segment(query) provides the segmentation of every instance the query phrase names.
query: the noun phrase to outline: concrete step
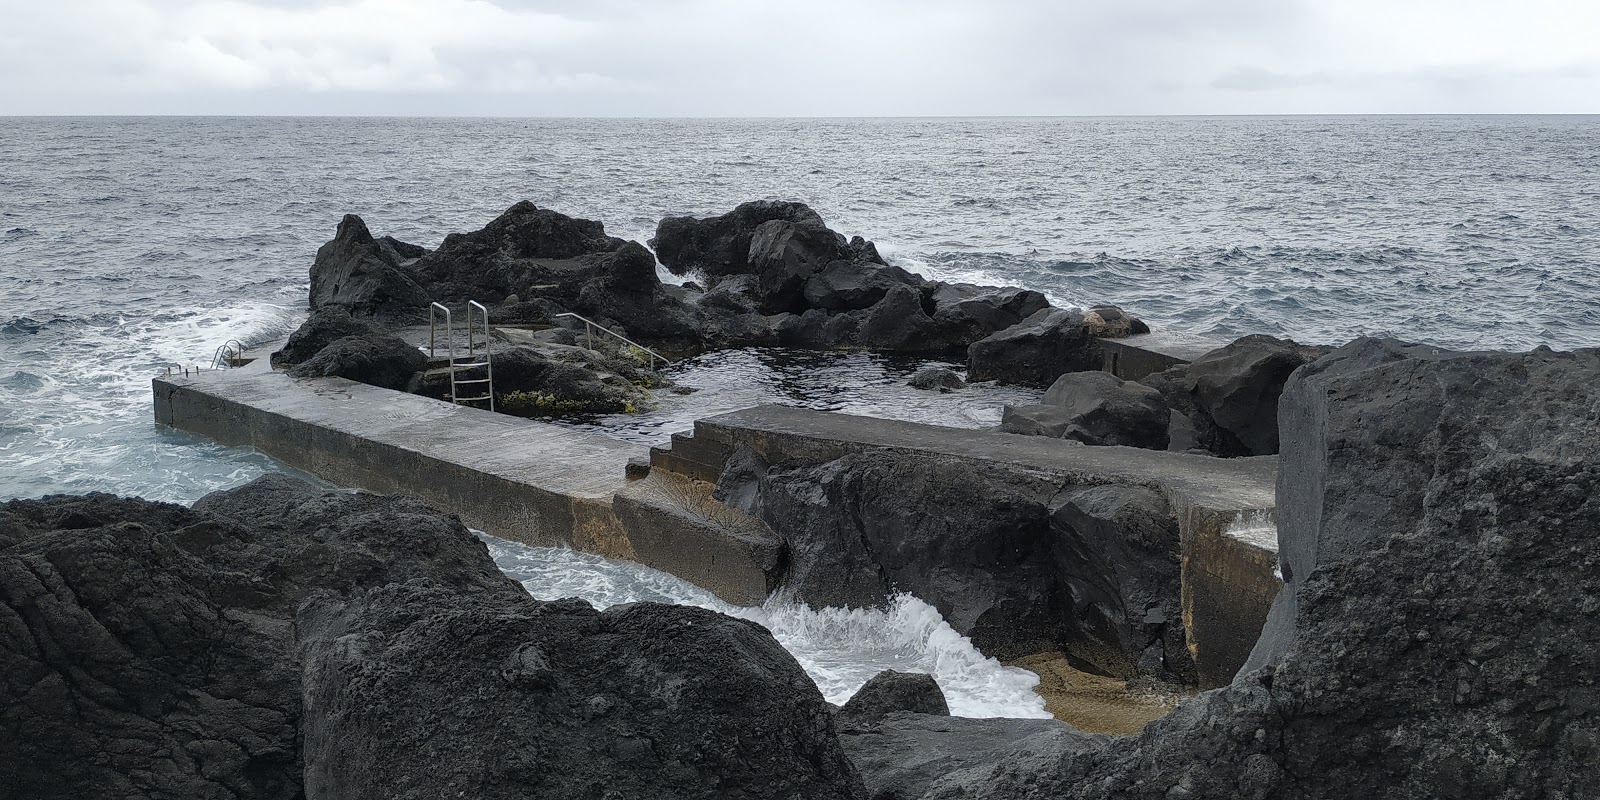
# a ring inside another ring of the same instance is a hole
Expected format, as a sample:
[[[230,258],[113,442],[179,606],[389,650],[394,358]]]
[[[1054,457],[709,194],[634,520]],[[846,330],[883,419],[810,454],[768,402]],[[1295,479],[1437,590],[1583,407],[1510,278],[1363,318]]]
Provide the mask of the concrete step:
[[[724,444],[684,434],[674,434],[672,438],[671,450],[679,457],[716,470],[720,474],[722,468],[733,451],[732,447]]]
[[[630,542],[634,561],[673,574],[711,591],[726,602],[741,606],[760,605],[781,579],[782,542],[763,522],[712,499],[712,486],[680,474],[653,469],[648,476],[617,491],[611,505]]]
[[[688,478],[713,484],[720,478],[722,467],[703,464],[680,456],[670,449],[652,447],[650,453],[650,464],[653,471],[669,471]]]

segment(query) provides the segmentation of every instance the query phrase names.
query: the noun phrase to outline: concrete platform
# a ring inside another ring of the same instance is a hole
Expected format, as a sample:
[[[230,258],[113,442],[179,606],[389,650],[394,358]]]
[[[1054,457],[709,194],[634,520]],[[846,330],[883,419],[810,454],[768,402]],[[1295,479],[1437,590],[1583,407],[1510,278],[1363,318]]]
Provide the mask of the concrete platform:
[[[467,524],[501,537],[534,545],[565,545],[618,558],[631,558],[633,554],[611,509],[612,495],[626,484],[625,463],[648,454],[644,447],[562,427],[461,406],[336,378],[296,379],[268,370],[228,370],[154,379],[155,420],[230,445],[250,446],[284,463],[339,485],[377,492],[410,494],[461,517]]]

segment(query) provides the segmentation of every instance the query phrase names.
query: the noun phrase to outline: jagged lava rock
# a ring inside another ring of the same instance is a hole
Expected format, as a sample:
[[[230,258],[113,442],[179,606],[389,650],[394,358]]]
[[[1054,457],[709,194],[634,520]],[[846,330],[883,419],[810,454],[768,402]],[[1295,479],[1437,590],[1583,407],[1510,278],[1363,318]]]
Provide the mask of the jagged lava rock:
[[[1109,373],[1098,371],[1066,373],[1053,382],[1043,398],[1041,413],[1030,415],[1028,406],[1017,410],[1007,407],[1000,430],[1016,433],[1044,434],[1100,446],[1120,445],[1162,450],[1168,447],[1170,412],[1159,391],[1146,385],[1122,380]]]
[[[305,664],[307,796],[357,800],[402,797],[547,798],[597,797],[854,799],[866,796],[836,739],[829,708],[810,679],[762,626],[697,608],[641,603],[599,611],[578,600],[541,603],[530,598],[465,597],[418,584],[390,586],[358,599],[312,600],[298,616]]]
[[[839,713],[861,720],[875,720],[897,711],[946,716],[950,713],[944,693],[933,676],[923,673],[906,673],[886,669],[871,677],[845,704]]]
[[[411,265],[411,270],[436,298],[449,303],[473,300],[498,305],[510,294],[517,294],[523,302],[541,296],[568,302],[576,299],[584,284],[604,271],[604,255],[620,250],[625,241],[606,235],[601,222],[574,218],[521,200],[477,232],[449,234],[439,248]]]
[[[289,374],[294,377],[338,377],[385,388],[404,391],[409,390],[418,373],[427,366],[427,357],[415,347],[396,337],[380,335],[345,336],[330,343],[310,359],[290,369]]]
[[[1087,325],[1083,313],[1047,307],[1036,312],[1017,324],[971,344],[968,349],[968,379],[972,381],[996,380],[1000,382],[1046,388],[1064,373],[1098,369],[1101,359],[1095,337]]]
[[[312,312],[304,323],[289,336],[282,349],[271,354],[271,362],[274,367],[295,365],[308,361],[333,341],[349,336],[365,336],[376,332],[374,326],[365,319],[353,317],[345,307],[336,305],[325,305]]]
[[[1062,649],[1119,678],[1140,674],[1180,681],[1192,673],[1181,624],[1177,524],[1162,497],[1138,486],[1064,487],[1032,472],[921,455],[866,451],[816,465],[777,465],[760,477],[754,500],[749,499],[752,465],[724,473],[724,496],[738,498],[784,540],[790,560],[781,585],[798,600],[814,606],[881,607],[897,592],[907,592],[935,606],[956,631],[968,636],[983,653],[1003,659]]]
[[[914,388],[946,393],[964,388],[967,384],[959,375],[949,368],[936,366],[925,366],[912,375],[907,384]]]
[[[1264,335],[1249,335],[1207,353],[1187,364],[1145,377],[1141,382],[1157,388],[1172,408],[1184,414],[1194,426],[1199,443],[1210,452],[1224,456],[1270,455],[1279,452],[1278,400],[1284,386],[1294,370],[1327,354],[1332,348],[1305,345]]]
[[[573,305],[579,312],[590,317],[614,320],[622,325],[630,336],[657,342],[670,341],[685,344],[697,343],[701,338],[696,320],[689,306],[662,284],[657,274],[655,257],[639,243],[627,242],[600,262],[600,271],[582,286]]]
[[[396,249],[392,244],[387,249],[374,239],[361,217],[347,213],[339,224],[334,238],[320,247],[310,272],[310,308],[314,312],[326,306],[341,306],[354,315],[382,317],[403,322],[425,319],[430,298],[428,293],[397,260]]]
[[[712,277],[750,272],[749,259],[754,231],[768,221],[783,221],[804,226],[825,227],[822,218],[808,206],[798,202],[753,201],[741,204],[727,214],[703,219],[686,216],[670,217],[661,220],[649,244],[662,264],[676,276],[698,271]]]
[[[980,781],[925,792],[924,797],[1083,798],[1241,797],[1328,800],[1351,798],[1571,798],[1600,796],[1600,694],[1593,668],[1600,628],[1594,589],[1600,578],[1600,352],[1460,353],[1363,338],[1295,373],[1279,401],[1284,436],[1277,510],[1285,577],[1289,583],[1256,652],[1266,663],[1153,723],[1130,745],[1063,753],[1048,766],[999,765]]]
[[[10,502],[0,507],[0,784],[16,797],[93,799],[138,796],[272,798],[500,797],[602,796],[863,798],[865,793],[836,740],[829,707],[799,667],[760,626],[698,609],[643,604],[597,611],[580,602],[541,603],[496,568],[484,545],[459,522],[408,499],[319,490],[286,476],[271,476],[200,500],[193,509],[98,496]]]

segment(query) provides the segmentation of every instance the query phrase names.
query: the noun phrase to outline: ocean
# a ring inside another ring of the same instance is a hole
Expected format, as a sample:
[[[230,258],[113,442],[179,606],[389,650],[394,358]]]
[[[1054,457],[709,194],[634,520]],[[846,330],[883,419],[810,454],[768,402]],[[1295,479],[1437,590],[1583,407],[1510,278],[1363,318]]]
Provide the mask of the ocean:
[[[797,199],[813,205],[836,231],[874,239],[888,260],[931,277],[1037,288],[1059,305],[1117,303],[1169,336],[1219,344],[1251,332],[1329,344],[1372,333],[1457,348],[1600,347],[1600,117],[1584,116],[641,120],[291,118],[0,118],[0,499],[101,490],[184,503],[277,468],[265,457],[153,426],[148,380],[169,365],[206,364],[224,341],[263,342],[288,334],[303,318],[310,263],[344,213],[358,213],[377,232],[433,248],[448,232],[474,230],[519,200],[604,222],[612,235],[645,241],[664,215],[717,215],[750,198]],[[636,438],[662,437],[706,410],[764,399],[978,426],[997,420],[1000,406],[1026,395],[991,389],[970,401],[907,401],[898,380],[918,364],[858,354],[795,367],[757,353],[739,351],[682,366],[687,382],[738,384],[744,394],[706,392],[643,425],[597,419],[586,424]],[[909,598],[850,634],[896,626],[929,632],[897,657],[988,671],[958,703],[973,713],[1039,714],[1014,671],[974,661]],[[502,566],[535,561],[582,593],[599,582],[641,593],[658,578],[567,554],[513,551],[502,547]],[[814,616],[788,644],[802,661],[837,645],[846,656],[811,663],[851,679],[831,682],[830,699],[848,695],[856,676],[883,659],[856,645],[804,638],[829,627]],[[709,603],[686,585],[665,594],[682,602]]]

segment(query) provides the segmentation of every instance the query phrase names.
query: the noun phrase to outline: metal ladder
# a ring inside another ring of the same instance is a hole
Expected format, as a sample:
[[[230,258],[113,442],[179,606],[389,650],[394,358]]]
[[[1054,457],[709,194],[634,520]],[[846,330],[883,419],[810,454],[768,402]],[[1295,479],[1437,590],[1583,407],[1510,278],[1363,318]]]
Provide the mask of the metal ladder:
[[[674,361],[649,348],[639,344],[601,325],[578,314],[569,312],[554,315],[558,318],[567,317],[576,319],[583,322],[585,326],[586,348],[593,350],[593,331],[596,330],[615,338],[632,347],[646,354],[649,359],[651,372],[656,370],[655,364],[658,360],[669,365]]]
[[[447,346],[450,367],[451,399],[453,403],[464,405],[487,400],[489,411],[494,411],[493,371],[487,308],[476,301],[468,301],[466,317],[467,355],[458,357],[456,353],[452,314],[449,308],[437,302],[432,302],[429,309],[430,327],[429,353],[431,358],[436,355],[436,323],[438,315],[442,312],[445,322]],[[478,310],[482,328],[482,340],[480,344],[475,337],[474,309]],[[484,369],[484,378],[460,378],[458,372]],[[461,387],[476,387],[482,385],[482,395],[461,396]],[[482,359],[478,360],[477,350],[482,347]]]

